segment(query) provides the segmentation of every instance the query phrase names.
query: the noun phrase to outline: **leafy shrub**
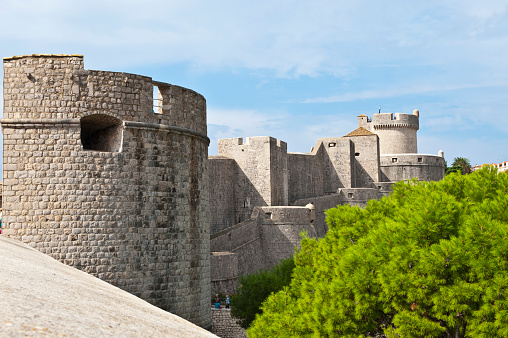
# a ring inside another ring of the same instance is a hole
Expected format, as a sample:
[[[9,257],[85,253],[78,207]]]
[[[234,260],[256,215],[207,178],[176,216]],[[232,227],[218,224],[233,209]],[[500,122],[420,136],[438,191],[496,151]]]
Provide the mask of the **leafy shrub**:
[[[279,291],[285,286],[289,285],[291,278],[291,274],[295,266],[293,256],[283,260],[269,270],[263,271],[239,277],[239,287],[236,295],[231,296],[231,315],[239,320],[238,323],[244,328],[248,328],[251,323],[254,319],[256,314],[261,312],[260,307],[262,303],[271,293]]]
[[[295,256],[296,267],[290,285],[270,296],[262,306],[263,313],[257,316],[248,332],[249,337],[290,336],[337,336],[354,337],[384,333],[389,337],[508,337],[508,173],[497,173],[495,168],[486,167],[469,175],[451,174],[439,182],[417,182],[397,183],[392,194],[378,201],[370,201],[364,210],[357,207],[342,206],[326,211],[329,230],[325,238],[318,240],[306,238],[302,240],[300,252]]]

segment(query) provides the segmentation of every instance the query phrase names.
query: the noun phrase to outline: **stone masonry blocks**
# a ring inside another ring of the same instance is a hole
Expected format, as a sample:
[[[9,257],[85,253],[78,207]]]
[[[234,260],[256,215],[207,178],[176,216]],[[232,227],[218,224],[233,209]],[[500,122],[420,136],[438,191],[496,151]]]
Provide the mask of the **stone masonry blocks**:
[[[82,55],[34,55],[4,59],[4,118],[1,122],[4,136],[3,226],[6,235],[22,241],[62,262],[88,272],[149,302],[206,328],[211,327],[210,290],[209,194],[207,165],[206,104],[204,97],[191,90],[167,84],[157,83],[163,94],[162,114],[153,114],[153,83],[151,78],[133,74],[84,70]],[[121,121],[110,141],[120,143],[110,151],[87,150],[83,148],[81,119],[87,116],[89,130],[107,135],[110,121]]]

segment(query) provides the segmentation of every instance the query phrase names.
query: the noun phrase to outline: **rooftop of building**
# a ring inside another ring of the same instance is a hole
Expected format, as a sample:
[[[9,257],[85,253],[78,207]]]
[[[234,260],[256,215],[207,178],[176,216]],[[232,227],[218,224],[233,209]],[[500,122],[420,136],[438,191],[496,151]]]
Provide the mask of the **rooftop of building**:
[[[344,136],[345,137],[364,136],[368,136],[377,135],[364,127],[362,126]]]

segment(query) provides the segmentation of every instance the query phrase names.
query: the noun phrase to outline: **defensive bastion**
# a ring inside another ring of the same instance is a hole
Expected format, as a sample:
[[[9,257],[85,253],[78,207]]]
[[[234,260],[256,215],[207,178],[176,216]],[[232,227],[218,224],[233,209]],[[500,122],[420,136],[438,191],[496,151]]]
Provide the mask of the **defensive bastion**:
[[[210,293],[209,191],[207,169],[206,103],[204,97],[189,89],[153,81],[148,77],[133,74],[88,70],[84,69],[82,55],[29,55],[4,58],[4,117],[1,121],[4,138],[3,169],[3,223],[5,235],[20,240],[58,260],[94,275],[149,302],[206,328],[211,326]],[[157,105],[153,104],[154,87],[158,95]]]
[[[445,161],[443,151],[435,155],[417,153],[417,131],[419,127],[419,110],[414,110],[412,114],[377,113],[371,119],[364,115],[358,116],[358,128],[344,136],[319,139],[309,153],[289,153],[285,142],[271,137],[258,137],[223,139],[218,144],[219,155],[209,157],[211,224],[211,243],[212,293],[234,293],[238,277],[272,267],[282,259],[293,254],[300,241],[300,234],[304,229],[310,237],[324,237],[328,229],[325,219],[325,210],[339,205],[348,204],[364,207],[369,200],[381,198],[389,193],[393,184],[398,181],[416,178],[423,181],[441,180],[445,174]]]

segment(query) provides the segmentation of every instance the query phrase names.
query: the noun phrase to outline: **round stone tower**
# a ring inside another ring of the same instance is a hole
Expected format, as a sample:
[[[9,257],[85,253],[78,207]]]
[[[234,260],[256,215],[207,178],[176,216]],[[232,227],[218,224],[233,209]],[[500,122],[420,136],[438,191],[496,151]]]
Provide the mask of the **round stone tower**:
[[[210,296],[210,251],[208,213],[209,203],[207,166],[206,105],[204,97],[189,89],[153,81],[148,77],[124,73],[85,70],[81,55],[43,55],[4,57],[4,118],[1,122],[4,137],[3,170],[3,226],[5,235],[18,239],[63,262],[92,274],[153,304],[205,328],[211,326]]]
[[[358,123],[359,127],[364,127],[378,135],[380,147],[380,155],[391,154],[417,153],[417,131],[419,128],[419,111],[415,109],[412,114],[392,113],[380,113],[374,114],[372,120],[363,114],[358,116]]]

